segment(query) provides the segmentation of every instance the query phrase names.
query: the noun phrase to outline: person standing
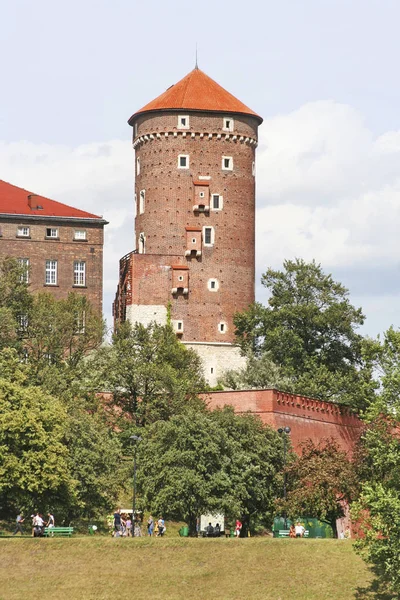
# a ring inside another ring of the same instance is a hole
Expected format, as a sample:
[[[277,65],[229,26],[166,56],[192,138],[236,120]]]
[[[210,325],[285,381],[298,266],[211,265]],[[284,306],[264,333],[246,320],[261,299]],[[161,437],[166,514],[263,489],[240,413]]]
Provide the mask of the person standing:
[[[147,528],[148,534],[151,538],[152,537],[154,529],[154,521],[151,515],[150,515],[147,522]]]
[[[121,518],[120,509],[117,509],[115,513],[114,512],[114,517],[113,522],[114,526],[115,536],[119,537],[121,532]]]
[[[22,523],[24,522],[24,518],[23,518],[22,514],[18,514],[16,520],[16,527],[14,532],[13,535],[15,535],[19,532],[23,535]]]
[[[125,526],[126,528],[126,533],[127,537],[131,537],[132,533],[132,521],[129,515],[128,515]]]
[[[161,515],[160,518],[158,520],[158,536],[162,537],[164,535],[165,529],[165,522]]]
[[[46,524],[47,527],[50,528],[54,528],[55,526],[55,521],[54,516],[52,513],[48,512],[48,520]]]
[[[242,522],[238,519],[236,520],[235,529],[235,535],[238,539],[240,536],[240,535],[242,528]]]

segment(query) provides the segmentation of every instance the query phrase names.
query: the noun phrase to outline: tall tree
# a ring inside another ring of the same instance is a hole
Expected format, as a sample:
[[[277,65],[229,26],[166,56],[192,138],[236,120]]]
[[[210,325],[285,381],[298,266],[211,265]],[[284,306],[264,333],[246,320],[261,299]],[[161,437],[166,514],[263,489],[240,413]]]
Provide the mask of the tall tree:
[[[357,456],[358,477],[362,482],[360,498],[352,508],[352,516],[359,520],[365,536],[357,541],[357,549],[363,558],[372,566],[377,578],[378,587],[382,593],[391,592],[397,598],[400,594],[400,431],[398,422],[387,416],[380,415],[368,425],[361,439]]]
[[[20,265],[16,259],[10,258],[5,258],[0,261],[0,348],[9,346],[16,347],[20,347],[20,339],[21,327],[25,323],[26,317],[30,311],[32,303],[32,297],[29,292],[26,275],[26,268]]]
[[[123,323],[114,333],[112,346],[105,348],[95,357],[92,367],[98,374],[98,388],[112,391],[114,403],[121,409],[124,416],[128,414],[137,426],[143,426],[158,419],[165,419],[172,415],[183,411],[189,406],[197,406],[200,410],[204,404],[198,399],[197,394],[206,388],[200,359],[195,352],[186,348],[177,338],[170,325],[160,325],[153,323],[146,327],[140,324]],[[125,427],[130,423],[125,420],[120,423],[120,427]]]
[[[139,485],[145,506],[154,512],[163,514],[169,518],[186,521],[189,525],[191,532],[195,531],[196,518],[207,513],[223,513],[226,517],[252,516],[256,513],[271,516],[277,489],[278,471],[282,468],[283,458],[281,443],[278,434],[252,415],[238,416],[229,407],[219,411],[201,413],[192,411],[171,418],[167,421],[157,421],[145,430],[139,449]]]
[[[357,491],[357,483],[354,468],[345,452],[341,451],[334,439],[326,439],[315,445],[310,439],[302,445],[302,454],[294,459],[288,466],[286,470],[288,485],[288,491],[286,500],[282,499],[278,504],[280,510],[288,514],[293,520],[302,516],[312,516],[330,524],[335,534],[337,535],[336,520],[344,515],[344,506],[350,503]]]

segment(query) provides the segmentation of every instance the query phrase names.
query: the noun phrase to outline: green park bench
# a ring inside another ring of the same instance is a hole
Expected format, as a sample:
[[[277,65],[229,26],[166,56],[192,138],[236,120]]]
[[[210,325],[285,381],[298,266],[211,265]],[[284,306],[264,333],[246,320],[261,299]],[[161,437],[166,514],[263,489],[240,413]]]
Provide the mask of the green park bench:
[[[44,532],[44,536],[47,537],[64,536],[71,537],[73,533],[74,529],[73,527],[45,527]]]
[[[278,537],[281,538],[285,537],[289,537],[289,530],[282,530],[276,531],[275,529],[274,533],[274,537]],[[306,530],[304,533],[303,537],[309,537],[309,530]]]

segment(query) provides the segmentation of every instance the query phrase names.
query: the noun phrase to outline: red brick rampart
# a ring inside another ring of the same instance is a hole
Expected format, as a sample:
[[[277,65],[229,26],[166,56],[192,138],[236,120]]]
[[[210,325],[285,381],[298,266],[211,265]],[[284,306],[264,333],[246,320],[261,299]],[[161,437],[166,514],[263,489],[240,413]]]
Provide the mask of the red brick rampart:
[[[352,454],[355,445],[362,431],[363,423],[350,409],[328,402],[282,392],[272,389],[264,390],[228,391],[206,393],[203,397],[211,409],[231,404],[237,413],[251,412],[260,416],[261,420],[276,429],[287,426],[291,428],[290,438],[295,451],[299,451],[300,444],[310,438],[315,444],[324,438],[335,438],[342,449]]]

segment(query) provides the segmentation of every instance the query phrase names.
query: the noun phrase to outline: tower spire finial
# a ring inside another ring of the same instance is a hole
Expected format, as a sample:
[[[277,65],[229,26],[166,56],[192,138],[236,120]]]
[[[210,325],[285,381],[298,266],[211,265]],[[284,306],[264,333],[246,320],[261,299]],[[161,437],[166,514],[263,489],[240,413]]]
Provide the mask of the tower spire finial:
[[[198,56],[197,41],[196,43],[195,60],[195,69],[198,69]]]

